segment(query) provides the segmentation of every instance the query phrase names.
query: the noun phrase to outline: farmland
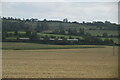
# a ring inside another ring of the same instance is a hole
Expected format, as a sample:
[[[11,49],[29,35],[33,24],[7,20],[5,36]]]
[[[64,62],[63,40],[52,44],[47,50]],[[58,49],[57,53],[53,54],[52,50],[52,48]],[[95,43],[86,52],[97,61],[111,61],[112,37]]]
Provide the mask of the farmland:
[[[2,49],[13,50],[28,50],[41,49],[68,49],[81,48],[104,48],[104,46],[92,45],[57,45],[43,44],[31,43],[17,42],[3,42],[2,45],[3,43]]]
[[[95,22],[85,22],[81,23],[77,22],[56,21],[47,20],[45,19],[41,21],[42,20],[37,20],[32,18],[23,20],[22,19],[12,18],[8,17],[8,18],[3,17],[2,20],[3,20],[2,37],[2,48],[3,52],[2,57],[3,61],[2,70],[3,74],[2,78],[116,78],[118,75],[118,48],[117,46],[119,45],[118,40],[120,36],[117,31],[119,30],[118,24],[115,24],[108,21],[102,22],[99,21]],[[113,57],[113,55],[113,48],[115,53]],[[114,45],[114,49],[112,46],[109,45]]]
[[[36,39],[42,37],[46,37],[47,35],[47,38],[53,37],[56,38],[61,37],[65,39],[66,38],[71,38],[69,37],[75,38],[79,38],[81,40],[87,41],[83,44],[87,43],[91,44],[94,36],[94,39],[96,42],[95,44],[110,44],[110,42],[113,43],[119,44],[116,39],[114,41],[110,39],[113,38],[119,38],[118,29],[119,29],[119,25],[115,23],[112,23],[108,21],[102,22],[102,21],[84,22],[83,23],[77,22],[68,22],[68,19],[66,23],[63,19],[63,21],[50,20],[44,19],[45,20],[28,19],[24,20],[10,17],[4,17],[2,18],[3,22],[3,41],[6,41],[13,40],[17,39],[21,37],[28,37],[34,39]],[[105,40],[103,39],[100,38],[105,38]],[[89,39],[92,38],[92,40]],[[95,39],[100,39],[98,40]],[[36,37],[33,37],[34,36]]]
[[[104,46],[104,48],[88,48],[70,49],[49,49],[31,50],[3,50],[3,68],[2,70],[3,74],[3,78],[116,78],[118,73],[118,66],[117,64],[118,62],[117,47],[115,47],[115,56],[113,56],[112,51],[112,47],[110,46]]]
[[[114,30],[116,31],[104,30],[85,30],[85,33],[88,33],[92,35],[93,36],[98,36],[96,35],[102,36],[103,33],[107,33],[109,36],[112,35],[116,35],[117,36],[118,35],[118,31]],[[85,39],[81,36],[69,35],[53,34],[51,34],[47,33],[51,30],[47,31],[43,32],[45,33],[37,33],[38,36],[45,36],[52,37],[50,36],[59,37],[69,38],[71,36],[73,38],[78,38],[82,40],[83,40]],[[116,37],[109,37],[111,38],[105,37],[107,38],[103,37],[98,38],[103,40],[108,39],[112,39],[115,43],[119,44],[118,43],[119,36],[118,38]],[[15,40],[19,37],[17,36],[18,37],[14,36],[12,37],[10,36],[11,37],[7,37],[4,39],[8,40],[12,39]],[[17,32],[22,35],[23,35],[27,32],[22,31]],[[10,31],[6,33],[13,34],[14,35],[14,32],[13,31]]]

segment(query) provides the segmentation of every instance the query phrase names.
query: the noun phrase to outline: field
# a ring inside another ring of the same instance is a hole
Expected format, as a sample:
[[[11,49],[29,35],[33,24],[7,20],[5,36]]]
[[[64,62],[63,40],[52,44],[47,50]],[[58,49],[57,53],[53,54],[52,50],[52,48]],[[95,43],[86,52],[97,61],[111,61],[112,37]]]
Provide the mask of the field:
[[[2,53],[3,61],[3,67],[2,71],[3,73],[2,77],[5,78],[116,78],[118,74],[118,62],[117,47],[115,47],[115,56],[113,56],[112,52],[112,47],[110,46],[104,46],[106,47],[94,48],[88,48],[70,49],[49,49],[31,50],[3,50],[3,55]]]
[[[55,34],[48,34],[42,33],[38,33],[39,36],[45,36],[45,35],[50,36],[63,37],[68,38],[71,37],[69,35],[65,35]],[[73,38],[78,38],[83,39],[83,37],[81,36],[71,36]]]
[[[93,36],[97,36],[98,35],[102,36],[104,34],[102,33],[106,33],[110,36],[111,35],[118,35],[118,31],[116,30],[85,30],[85,32],[89,33]]]
[[[2,45],[2,49],[13,50],[29,50],[42,49],[68,49],[81,48],[102,48],[105,46],[91,45],[57,45],[45,44],[31,43],[17,42],[3,42]]]

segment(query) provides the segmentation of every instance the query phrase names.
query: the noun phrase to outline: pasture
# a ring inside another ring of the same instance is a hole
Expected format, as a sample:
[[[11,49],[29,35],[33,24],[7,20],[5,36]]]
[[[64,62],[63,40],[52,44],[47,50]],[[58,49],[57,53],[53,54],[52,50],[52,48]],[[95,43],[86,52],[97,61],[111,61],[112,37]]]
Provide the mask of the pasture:
[[[13,50],[31,50],[44,49],[68,49],[81,48],[102,48],[105,46],[93,45],[59,45],[45,44],[32,43],[18,42],[3,42],[2,45],[2,49]]]
[[[102,33],[107,33],[109,37],[111,35],[116,35],[117,36],[118,35],[118,31],[116,30],[85,30],[85,32],[91,34],[93,36],[97,36],[98,35],[102,36],[104,34]]]
[[[104,46],[106,47],[94,48],[88,48],[70,49],[49,49],[31,50],[3,50],[2,57],[3,58],[2,71],[3,75],[1,76],[4,78],[116,78],[118,75],[118,60],[117,47],[115,47],[115,56],[113,56],[112,52],[112,46]]]

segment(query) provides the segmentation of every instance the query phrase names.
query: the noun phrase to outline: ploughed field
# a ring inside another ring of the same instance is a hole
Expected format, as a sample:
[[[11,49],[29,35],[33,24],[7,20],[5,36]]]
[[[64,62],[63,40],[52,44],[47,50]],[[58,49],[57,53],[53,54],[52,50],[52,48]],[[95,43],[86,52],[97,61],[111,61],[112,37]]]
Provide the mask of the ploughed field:
[[[112,46],[104,46],[106,47],[94,48],[88,48],[70,49],[48,49],[30,50],[3,50],[2,56],[3,60],[2,67],[2,77],[5,78],[113,78],[117,77],[118,73],[118,62],[117,47],[115,47],[115,56],[113,56],[112,52]]]

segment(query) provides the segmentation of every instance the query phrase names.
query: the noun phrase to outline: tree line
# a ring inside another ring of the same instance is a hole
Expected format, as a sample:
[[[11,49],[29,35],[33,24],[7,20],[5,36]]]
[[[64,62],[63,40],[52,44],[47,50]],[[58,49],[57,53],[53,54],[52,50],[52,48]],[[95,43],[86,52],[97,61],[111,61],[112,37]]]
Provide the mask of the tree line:
[[[118,24],[112,23],[108,21],[103,22],[99,21],[87,22],[83,21],[82,23],[76,22],[78,21],[71,22],[66,19],[63,19],[63,21],[45,20],[47,19],[41,20],[36,19],[32,18],[30,19],[26,19],[22,18],[24,19],[9,17],[3,17],[2,20],[2,27],[3,25],[2,30],[5,31],[14,31],[16,30],[25,31],[29,30],[32,31],[36,30],[41,32],[45,30],[49,30],[50,28],[51,27],[49,23],[52,22],[56,23],[54,24],[59,23],[59,24],[63,23],[78,24],[82,26],[86,26],[87,25],[90,30],[100,29],[101,30],[116,30],[120,29],[119,27],[120,27]],[[89,28],[89,26],[94,26],[97,28]],[[62,26],[65,27],[65,25]],[[59,28],[59,25],[58,26]]]

